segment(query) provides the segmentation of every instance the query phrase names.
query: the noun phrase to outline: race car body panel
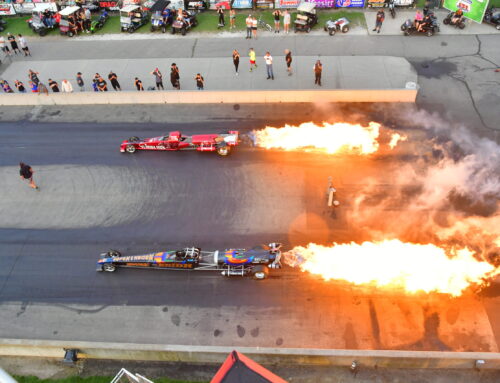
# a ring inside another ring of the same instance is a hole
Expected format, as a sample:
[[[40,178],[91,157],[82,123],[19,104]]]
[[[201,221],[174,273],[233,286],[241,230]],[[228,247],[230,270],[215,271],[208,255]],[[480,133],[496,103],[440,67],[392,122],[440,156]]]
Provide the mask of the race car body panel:
[[[133,153],[138,150],[174,151],[188,150],[207,151],[214,151],[223,156],[229,154],[231,148],[238,145],[238,131],[230,131],[226,133],[216,134],[208,134],[188,136],[184,136],[178,131],[171,131],[169,135],[143,139],[136,137],[132,137],[122,142],[120,148],[121,152]]]
[[[255,279],[266,279],[270,269],[281,268],[281,244],[273,243],[266,247],[262,246],[250,250],[240,249],[228,249],[221,251],[217,250],[212,252],[202,251],[197,247],[191,247],[180,250],[151,253],[143,255],[123,256],[117,251],[113,250],[102,254],[97,263],[97,271],[104,271],[111,272],[120,267],[152,268],[186,270],[194,270],[221,271],[223,275],[229,276],[234,275],[242,276],[252,274]]]

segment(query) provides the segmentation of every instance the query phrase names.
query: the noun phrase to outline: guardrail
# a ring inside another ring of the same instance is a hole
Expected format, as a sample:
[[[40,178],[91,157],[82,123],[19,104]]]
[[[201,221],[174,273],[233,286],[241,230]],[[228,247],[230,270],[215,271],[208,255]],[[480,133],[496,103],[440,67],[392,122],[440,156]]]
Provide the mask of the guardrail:
[[[401,351],[385,350],[347,350],[239,347],[237,349],[257,362],[264,364],[277,364],[290,365],[294,364],[324,366],[351,366],[354,361],[357,366],[395,368],[431,368],[469,369],[473,368],[484,369],[500,369],[500,353],[470,352]],[[213,364],[221,364],[234,347],[193,346],[96,342],[58,341],[7,339],[0,339],[0,356],[56,358],[63,360],[66,349],[73,349],[77,350],[78,359],[92,359],[158,361]]]
[[[179,104],[250,103],[254,104],[269,103],[293,103],[364,102],[397,102],[412,103],[416,101],[417,89],[354,89],[350,90],[340,89],[321,89],[319,90],[256,90],[234,91],[174,91],[162,92],[154,91],[132,92],[84,92],[37,94],[26,94],[14,93],[0,95],[0,105],[4,106],[71,105],[120,104]]]

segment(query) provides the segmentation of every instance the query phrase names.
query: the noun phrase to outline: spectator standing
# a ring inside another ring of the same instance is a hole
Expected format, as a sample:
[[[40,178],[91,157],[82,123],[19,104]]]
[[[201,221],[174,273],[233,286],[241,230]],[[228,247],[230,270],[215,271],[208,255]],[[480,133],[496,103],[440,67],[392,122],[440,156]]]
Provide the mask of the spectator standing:
[[[56,81],[49,78],[48,81],[49,86],[52,90],[55,93],[60,91],[58,85]]]
[[[200,73],[198,73],[195,78],[196,84],[198,90],[203,90],[204,88],[204,80],[203,75],[202,77]]]
[[[252,21],[252,31],[254,39],[257,39],[257,32],[258,22],[255,16],[254,18],[253,16]]]
[[[246,23],[246,33],[247,31],[246,39],[251,39],[252,37],[253,17],[250,15],[249,14],[245,21]]]
[[[20,168],[19,172],[21,179],[25,180],[29,180],[29,186],[34,189],[36,190],[40,190],[38,186],[34,183],[33,176],[34,172],[32,168],[28,165],[22,162],[20,162]]]
[[[7,93],[14,93],[14,92],[7,81],[6,80],[2,80],[1,79],[0,84],[2,87],[4,92]]]
[[[21,48],[25,55],[26,56],[31,56],[30,50],[29,49],[27,45],[26,39],[20,34],[18,34],[18,36],[19,44]]]
[[[235,29],[236,27],[235,23],[236,21],[236,11],[233,9],[231,9],[229,13],[230,15],[230,29]]]
[[[37,87],[39,95],[43,93],[45,93],[47,97],[49,94],[48,88],[43,83],[39,82],[37,85]]]
[[[280,31],[280,19],[281,13],[279,9],[277,9],[272,13],[274,20],[274,33],[279,33]]]
[[[170,80],[172,85],[175,89],[180,90],[180,73],[179,69],[175,63],[172,63],[171,67]]]
[[[15,80],[15,86],[18,91],[18,92],[22,93],[26,93],[26,90],[23,83],[21,81],[17,80]]]
[[[287,68],[288,76],[291,76],[292,74],[292,70],[291,66],[292,62],[292,55],[290,50],[286,49],[285,52],[285,60]]]
[[[80,72],[78,72],[76,76],[76,80],[77,84],[79,87],[81,92],[85,90],[84,87],[84,81],[82,77],[82,73]]]
[[[257,68],[256,59],[256,54],[253,48],[250,48],[249,54],[250,68],[250,72],[252,72],[253,68],[253,67]]]
[[[4,37],[2,36],[0,36],[0,48],[5,54],[10,56],[12,54],[8,46],[5,41]]]
[[[240,58],[240,56],[239,52],[235,49],[232,54],[233,62],[235,69],[236,75],[238,75],[238,70]]]
[[[377,12],[376,17],[376,22],[375,27],[373,30],[373,31],[377,31],[377,33],[380,33],[380,30],[385,19],[385,14],[383,10],[381,9]]]
[[[103,92],[108,91],[107,87],[107,83],[103,78],[102,76],[99,76],[97,80],[97,86],[99,91]]]
[[[15,36],[10,33],[8,33],[7,38],[10,43],[12,50],[16,55],[21,52],[18,46]]]
[[[115,91],[121,91],[121,88],[119,83],[117,79],[117,75],[112,71],[109,72],[108,78],[110,81],[112,86]]]
[[[291,18],[291,16],[287,9],[285,10],[283,18],[284,29],[284,33],[288,34],[289,33],[289,29]]]
[[[34,83],[30,80],[29,82],[28,80],[28,83],[32,93],[38,93],[38,85]]]
[[[225,26],[224,14],[224,10],[222,6],[220,6],[217,8],[218,18],[218,27],[220,28]]]
[[[313,69],[315,76],[315,84],[321,86],[322,67],[323,67],[321,61],[319,60],[317,60],[313,68]]]
[[[273,68],[272,63],[273,63],[273,59],[269,52],[266,52],[266,54],[264,57],[265,62],[266,66],[267,74],[267,79],[270,79],[274,80]]]
[[[30,69],[28,73],[28,77],[31,81],[37,85],[41,82],[40,81],[37,75],[40,73],[38,72],[36,72]]]
[[[72,93],[73,92],[73,88],[71,84],[68,80],[64,79],[62,82],[61,86],[62,92],[68,93]]]
[[[155,76],[155,81],[157,90],[160,90],[160,86],[163,91],[164,89],[162,75],[158,68],[154,68],[156,69],[150,73]]]
[[[144,91],[143,85],[141,80],[137,77],[135,77],[135,79],[134,83],[136,87],[137,91]]]
[[[91,25],[91,13],[89,9],[87,8],[85,8],[84,15],[84,26],[87,33],[90,33]]]

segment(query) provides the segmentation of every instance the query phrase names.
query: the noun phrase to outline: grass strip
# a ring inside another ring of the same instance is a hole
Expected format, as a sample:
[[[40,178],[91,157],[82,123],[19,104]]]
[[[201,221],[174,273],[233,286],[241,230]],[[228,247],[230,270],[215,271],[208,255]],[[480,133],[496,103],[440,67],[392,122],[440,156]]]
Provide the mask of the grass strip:
[[[326,21],[331,18],[347,17],[351,22],[351,27],[366,27],[365,23],[363,13],[358,11],[342,10],[323,10],[318,12],[318,23],[313,29],[318,30],[322,29]],[[226,15],[226,26],[222,28],[218,28],[218,15],[213,11],[206,11],[197,14],[198,25],[192,29],[193,32],[210,33],[225,32],[230,32],[229,15]],[[15,35],[20,34],[27,36],[33,36],[38,35],[29,28],[27,21],[31,16],[15,16],[11,17],[6,17],[7,25],[3,35],[5,35],[9,32]],[[236,17],[236,28],[231,31],[240,32],[245,31],[246,26],[245,21],[246,17],[251,14],[259,19],[260,18],[274,28],[272,11],[266,10],[253,11],[251,10],[238,10]],[[120,17],[116,14],[112,14],[102,29],[95,32],[97,35],[110,34],[129,33],[120,31]],[[150,30],[152,24],[148,23],[133,33],[161,33],[160,31],[152,32]],[[47,35],[59,35],[59,29],[55,28],[48,31]],[[291,12],[291,20],[292,18],[291,30],[293,33],[293,20],[295,20],[296,12]],[[95,14],[92,18],[97,19],[99,15]],[[167,33],[170,33],[170,27],[167,27]],[[281,29],[283,29],[283,24],[281,19]],[[85,33],[80,33],[80,35],[88,35]]]

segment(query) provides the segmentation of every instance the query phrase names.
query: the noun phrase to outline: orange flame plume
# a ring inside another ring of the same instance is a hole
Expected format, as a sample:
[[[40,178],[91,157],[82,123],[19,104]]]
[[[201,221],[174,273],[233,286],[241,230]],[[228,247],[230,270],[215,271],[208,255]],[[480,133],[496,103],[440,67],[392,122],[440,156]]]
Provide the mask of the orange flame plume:
[[[486,280],[500,274],[500,269],[488,263],[476,260],[471,251],[466,248],[450,251],[449,257],[444,249],[431,244],[423,244],[404,243],[398,240],[387,240],[379,242],[365,242],[361,244],[352,243],[346,244],[334,244],[331,248],[311,243],[305,247],[296,247],[285,254],[285,260],[290,266],[297,267],[304,271],[319,275],[326,280],[334,279],[347,281],[357,285],[368,284],[384,288],[403,288],[406,292],[415,293],[419,291],[427,292],[438,292],[458,296],[462,294],[464,290],[472,284],[482,285]]]
[[[310,122],[294,126],[286,125],[281,128],[267,127],[263,129],[253,131],[254,142],[256,146],[268,149],[296,150],[315,151],[325,152],[331,154],[346,150],[356,152],[364,155],[375,153],[379,148],[379,144],[378,140],[380,132],[381,124],[374,122],[370,122],[367,127],[358,124],[340,123],[323,123],[322,126]],[[390,137],[389,147],[392,149],[397,145],[398,141],[405,141],[407,137],[394,132]]]

